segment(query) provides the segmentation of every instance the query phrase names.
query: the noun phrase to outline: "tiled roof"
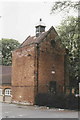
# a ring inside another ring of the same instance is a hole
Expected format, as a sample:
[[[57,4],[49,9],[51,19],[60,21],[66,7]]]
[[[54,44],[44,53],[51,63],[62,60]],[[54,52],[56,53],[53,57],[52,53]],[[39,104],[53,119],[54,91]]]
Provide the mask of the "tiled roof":
[[[27,37],[27,39],[21,44],[21,47],[26,46],[26,45],[32,44],[32,43],[40,43],[46,36],[48,34],[51,29],[54,29],[55,30],[53,26],[46,32],[41,33],[39,37],[35,37],[35,36],[33,36],[31,37],[31,36]],[[56,31],[55,32],[56,32]]]
[[[2,84],[6,85],[11,84],[11,68],[13,67],[9,66],[0,66],[0,84],[4,85]]]
[[[35,43],[39,43],[42,39],[47,33],[48,32],[43,32],[45,33],[40,33],[42,34],[38,37],[34,36],[31,37],[30,35],[21,45],[21,47],[25,46],[29,44]]]

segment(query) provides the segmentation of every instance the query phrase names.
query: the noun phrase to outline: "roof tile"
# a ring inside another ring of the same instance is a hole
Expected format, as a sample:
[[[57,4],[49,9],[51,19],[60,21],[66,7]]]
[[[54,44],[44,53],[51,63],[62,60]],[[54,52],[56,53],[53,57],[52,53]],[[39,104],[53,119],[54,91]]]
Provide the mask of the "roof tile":
[[[13,67],[9,66],[0,66],[0,84],[3,84],[1,85],[6,84],[11,84],[11,68]]]

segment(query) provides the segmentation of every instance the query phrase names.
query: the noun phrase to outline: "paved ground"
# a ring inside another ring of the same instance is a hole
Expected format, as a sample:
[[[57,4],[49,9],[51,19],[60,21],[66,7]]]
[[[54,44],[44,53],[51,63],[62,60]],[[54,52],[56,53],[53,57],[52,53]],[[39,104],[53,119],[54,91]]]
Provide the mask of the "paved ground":
[[[44,107],[32,106],[25,106],[13,104],[4,103],[0,103],[0,109],[2,105],[2,116],[0,111],[0,119],[1,117],[4,118],[78,118],[78,111],[65,110],[61,109],[50,109],[47,107],[48,108]]]

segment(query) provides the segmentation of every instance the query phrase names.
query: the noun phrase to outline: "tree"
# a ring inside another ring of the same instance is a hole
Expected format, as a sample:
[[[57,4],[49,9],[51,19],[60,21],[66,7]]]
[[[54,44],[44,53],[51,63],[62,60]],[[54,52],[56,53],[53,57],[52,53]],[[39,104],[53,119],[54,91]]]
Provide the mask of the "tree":
[[[60,26],[58,27],[58,31],[60,35],[61,39],[61,41],[66,48],[68,48],[69,52],[69,58],[70,74],[69,79],[70,77],[70,86],[74,86],[78,87],[76,86],[80,81],[80,62],[79,64],[80,58],[80,39],[79,41],[80,37],[80,11],[79,13],[80,9],[80,1],[58,1],[54,3],[53,4],[51,11],[52,15],[54,13],[64,12],[67,13],[65,12],[69,13],[71,11],[69,10],[77,11],[78,15],[78,18],[70,17],[62,22]]]
[[[52,10],[51,8],[51,13],[54,13],[64,11],[69,12],[71,9],[78,10],[80,6],[80,2],[76,1],[77,2],[65,1],[60,2],[62,1],[58,1],[54,3],[53,2]]]
[[[4,39],[0,40],[0,57],[1,55],[0,60],[0,64],[5,65],[11,65],[12,63],[12,51],[17,48],[20,44],[19,42],[13,39]]]
[[[60,39],[64,47],[65,46],[69,51],[69,66],[70,76],[69,74],[70,82],[70,86],[74,87],[75,85],[77,88],[77,85],[80,81],[80,44],[79,37],[80,39],[79,28],[80,30],[79,25],[80,18],[79,20],[79,18],[69,17],[67,19],[62,22],[60,26],[57,27],[57,30],[60,36]]]

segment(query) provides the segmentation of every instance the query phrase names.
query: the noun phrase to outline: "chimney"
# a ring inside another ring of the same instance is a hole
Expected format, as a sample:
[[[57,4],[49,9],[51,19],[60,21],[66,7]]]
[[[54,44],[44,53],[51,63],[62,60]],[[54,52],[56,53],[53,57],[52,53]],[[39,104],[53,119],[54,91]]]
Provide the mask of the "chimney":
[[[45,27],[46,27],[44,23],[43,23],[41,18],[40,17],[39,23],[35,26],[36,28],[36,37],[37,37],[43,32],[45,32]]]

